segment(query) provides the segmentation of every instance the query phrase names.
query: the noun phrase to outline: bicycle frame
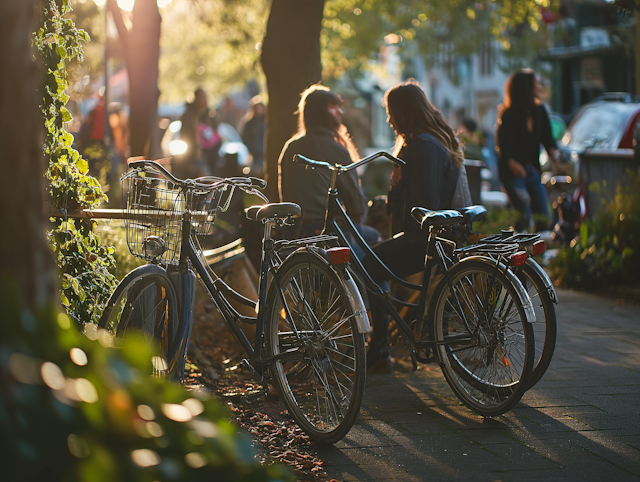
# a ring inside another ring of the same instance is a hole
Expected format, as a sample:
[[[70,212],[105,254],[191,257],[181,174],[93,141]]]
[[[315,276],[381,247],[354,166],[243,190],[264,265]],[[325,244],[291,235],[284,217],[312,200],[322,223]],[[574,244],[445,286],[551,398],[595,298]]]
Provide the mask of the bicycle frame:
[[[282,262],[278,253],[280,243],[271,239],[272,224],[268,222],[264,224],[263,253],[259,275],[258,304],[236,292],[212,271],[216,278],[212,277],[189,234],[191,226],[190,213],[184,213],[182,223],[181,257],[178,269],[185,273],[188,271],[189,261],[199,276],[222,317],[237,343],[241,346],[248,358],[243,360],[250,370],[260,377],[264,376],[269,365],[276,361],[299,358],[298,347],[273,356],[267,357],[263,354],[264,338],[265,315],[268,311],[267,301],[268,275],[272,274],[271,282],[279,295],[283,305],[287,319],[291,320],[292,316],[285,301],[280,281],[280,275],[277,268]],[[257,317],[248,317],[240,314],[230,303],[224,294],[243,305],[256,308]],[[238,322],[243,322],[256,325],[256,332],[253,346],[240,327]],[[297,246],[307,245],[312,242],[312,238],[304,238],[287,244]],[[318,322],[310,308],[309,313],[312,319]],[[299,336],[293,323],[295,337]],[[295,285],[293,289],[300,290]],[[323,239],[316,237],[318,241]],[[257,351],[255,347],[260,347]]]
[[[448,257],[438,242],[437,229],[430,227],[429,236],[423,272],[423,285],[408,282],[396,276],[377,256],[361,236],[339,201],[336,186],[339,170],[333,170],[326,206],[326,214],[323,234],[336,234],[341,242],[346,246],[352,248],[344,232],[336,220],[336,214],[346,221],[349,231],[354,237],[359,246],[364,249],[366,253],[374,258],[379,265],[383,267],[391,279],[403,286],[420,292],[418,303],[409,303],[392,297],[389,292],[381,289],[364,268],[360,259],[353,257],[353,262],[359,275],[364,279],[365,286],[368,292],[374,295],[374,301],[380,304],[383,310],[391,316],[398,328],[414,348],[421,348],[434,347],[440,344],[452,344],[471,339],[468,337],[459,337],[442,342],[437,342],[433,340],[418,340],[410,327],[400,315],[391,301],[404,306],[417,308],[418,316],[423,316],[429,302],[428,289],[424,289],[437,265],[436,256],[446,272],[454,263]],[[470,328],[467,324],[467,329],[471,332]]]

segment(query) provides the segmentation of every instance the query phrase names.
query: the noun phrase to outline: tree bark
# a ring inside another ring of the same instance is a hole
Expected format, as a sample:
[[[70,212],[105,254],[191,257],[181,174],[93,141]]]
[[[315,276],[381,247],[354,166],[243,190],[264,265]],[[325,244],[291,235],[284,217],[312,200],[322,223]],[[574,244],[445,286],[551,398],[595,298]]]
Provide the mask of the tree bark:
[[[271,201],[278,201],[278,159],[285,143],[297,130],[295,114],[300,97],[300,93],[309,86],[321,80],[320,35],[324,4],[324,0],[273,0],[262,49],[261,62],[266,77],[269,102],[267,117],[267,131],[265,141],[265,171],[268,184],[266,193]]]
[[[158,86],[160,47],[161,18],[156,0],[136,0],[133,10],[132,27],[129,32],[122,21],[120,9],[117,7],[116,0],[109,0],[109,7],[116,25],[125,57],[129,80],[129,94],[130,114],[129,119],[131,155],[152,158],[158,157],[158,143],[157,121],[158,101],[160,93]]]
[[[38,2],[33,0],[0,1],[0,62],[6,75],[0,76],[0,156],[2,173],[0,177],[0,206],[3,211],[2,220],[3,233],[0,237],[0,283],[17,285],[22,298],[19,302],[26,309],[32,310],[53,300],[55,296],[55,267],[45,235],[46,229],[43,213],[43,182],[44,160],[42,148],[41,123],[37,100],[42,97],[37,94],[39,83],[38,69],[33,59],[30,34],[34,29]]]

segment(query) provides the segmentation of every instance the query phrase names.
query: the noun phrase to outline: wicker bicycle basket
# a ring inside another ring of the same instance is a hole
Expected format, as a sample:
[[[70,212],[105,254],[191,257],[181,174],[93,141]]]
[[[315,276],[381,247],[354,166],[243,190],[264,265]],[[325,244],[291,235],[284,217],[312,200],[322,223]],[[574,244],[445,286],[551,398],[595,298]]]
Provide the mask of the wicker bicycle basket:
[[[191,220],[191,236],[197,249],[202,249],[213,228],[216,212],[226,210],[233,188],[226,185],[208,188],[193,183],[181,186],[168,179],[160,171],[148,166],[142,168],[131,169],[121,177],[123,205],[125,209],[125,223],[127,243],[132,254],[148,261],[163,264],[178,264],[180,256],[183,214],[188,213]]]

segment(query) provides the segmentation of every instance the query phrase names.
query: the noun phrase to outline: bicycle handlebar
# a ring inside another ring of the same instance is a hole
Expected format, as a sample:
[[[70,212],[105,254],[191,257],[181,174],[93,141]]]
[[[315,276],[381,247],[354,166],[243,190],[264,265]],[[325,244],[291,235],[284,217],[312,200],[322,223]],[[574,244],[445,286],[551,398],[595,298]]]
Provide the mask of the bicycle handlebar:
[[[214,188],[221,184],[229,184],[236,187],[253,189],[255,188],[264,189],[267,185],[266,181],[253,177],[239,177],[221,178],[213,176],[208,176],[192,179],[182,180],[176,177],[160,164],[154,161],[146,160],[131,161],[128,165],[135,169],[149,166],[158,170],[170,180],[176,184],[182,186],[189,186],[194,185],[198,187],[209,188]],[[261,193],[254,192],[261,197]]]
[[[347,166],[343,166],[338,164],[334,165],[327,162],[314,160],[308,158],[300,154],[295,154],[293,157],[294,162],[302,164],[311,169],[318,168],[326,169],[332,171],[339,171],[339,173],[350,171],[381,157],[385,157],[400,166],[405,165],[404,161],[395,157],[384,151],[380,151],[357,161]]]

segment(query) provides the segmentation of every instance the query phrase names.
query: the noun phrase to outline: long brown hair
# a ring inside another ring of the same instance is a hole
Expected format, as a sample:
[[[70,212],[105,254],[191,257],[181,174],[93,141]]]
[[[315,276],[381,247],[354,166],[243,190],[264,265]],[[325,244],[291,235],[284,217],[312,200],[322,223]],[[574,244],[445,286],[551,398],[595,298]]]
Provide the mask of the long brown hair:
[[[498,123],[500,123],[504,112],[509,108],[512,109],[517,116],[523,119],[533,118],[535,109],[539,102],[534,92],[536,77],[535,72],[531,69],[526,69],[518,69],[511,74],[505,83],[504,90],[504,102],[499,106],[498,113]]]
[[[334,140],[347,149],[352,161],[358,160],[359,156],[356,148],[352,141],[345,125],[339,123],[335,117],[329,113],[329,107],[342,104],[342,98],[336,93],[330,91],[330,89],[319,84],[314,84],[309,87],[302,93],[296,114],[298,115],[298,130],[297,135],[304,135],[307,130],[319,127],[323,127],[330,130],[333,135]]]
[[[464,158],[461,144],[456,137],[453,129],[446,121],[438,109],[430,103],[424,92],[414,79],[409,80],[390,89],[385,93],[384,102],[386,106],[387,112],[393,121],[393,127],[397,134],[394,154],[397,155],[401,149],[413,136],[423,133],[432,134],[449,153],[457,170],[462,165]]]

